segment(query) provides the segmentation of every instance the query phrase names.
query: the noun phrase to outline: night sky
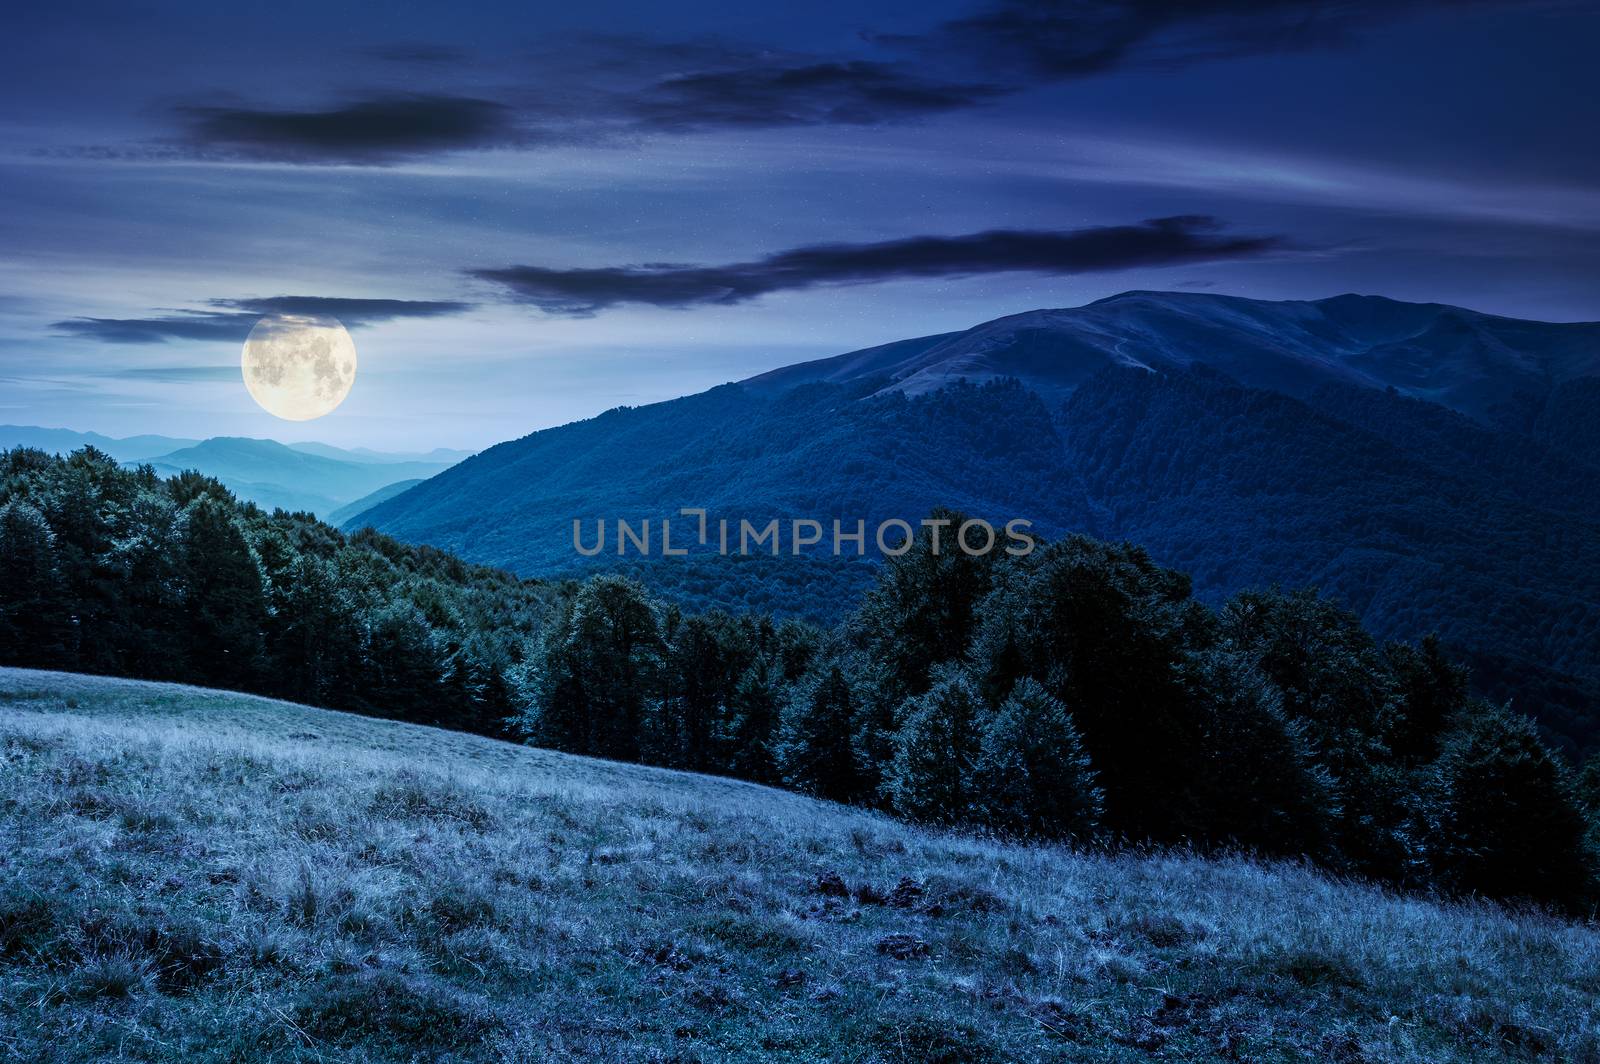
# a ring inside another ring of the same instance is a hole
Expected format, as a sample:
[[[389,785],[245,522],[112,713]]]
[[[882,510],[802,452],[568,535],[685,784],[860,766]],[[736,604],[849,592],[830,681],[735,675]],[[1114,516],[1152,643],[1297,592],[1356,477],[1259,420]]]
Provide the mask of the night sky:
[[[243,435],[395,448],[479,447],[613,407],[664,399],[796,361],[1142,287],[1309,299],[1355,291],[1553,320],[1600,320],[1600,4],[1343,0],[1337,3],[1140,0],[1017,5],[933,2],[585,4],[67,3],[8,4],[0,27],[0,421],[130,434]],[[296,426],[255,408],[238,377],[239,344],[260,313],[285,309],[332,313],[352,327],[362,366],[353,394],[334,415]]]

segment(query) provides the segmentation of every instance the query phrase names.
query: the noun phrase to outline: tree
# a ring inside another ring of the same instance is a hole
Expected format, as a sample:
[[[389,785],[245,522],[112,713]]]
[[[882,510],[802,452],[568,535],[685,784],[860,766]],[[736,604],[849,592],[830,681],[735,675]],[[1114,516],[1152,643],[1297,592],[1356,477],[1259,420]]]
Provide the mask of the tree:
[[[443,670],[439,647],[432,628],[420,609],[413,603],[402,597],[381,607],[370,615],[365,678],[362,695],[375,713],[435,725],[445,724],[454,708],[441,706],[438,697]]]
[[[1197,843],[1237,845],[1268,854],[1295,855],[1324,860],[1334,858],[1334,829],[1341,811],[1334,781],[1317,761],[1304,724],[1285,715],[1277,689],[1245,657],[1227,651],[1212,650],[1194,654],[1184,663],[1184,679],[1199,725],[1191,757],[1195,770],[1187,775],[1189,792],[1172,806],[1178,834]]]
[[[314,704],[349,704],[354,697],[362,650],[355,620],[357,604],[332,563],[312,555],[295,555],[272,585],[271,645],[275,679],[287,697]]]
[[[862,773],[855,746],[855,700],[841,668],[831,664],[801,680],[784,715],[779,758],[783,779],[793,787],[836,801],[853,801],[862,796]]]
[[[740,637],[730,618],[718,611],[677,620],[666,642],[662,671],[664,692],[656,713],[655,747],[664,763],[703,772],[722,766],[720,744],[739,675]]]
[[[1227,642],[1271,682],[1289,719],[1300,722],[1335,787],[1338,810],[1337,848],[1356,871],[1389,879],[1402,879],[1415,860],[1406,825],[1412,817],[1410,794],[1415,788],[1405,769],[1429,746],[1432,717],[1443,710],[1427,703],[1450,697],[1440,691],[1450,683],[1448,674],[1430,678],[1423,672],[1437,667],[1424,656],[1407,665],[1409,683],[1418,699],[1415,719],[1408,721],[1406,695],[1390,663],[1399,657],[1386,656],[1352,613],[1308,590],[1286,593],[1275,590],[1242,593],[1225,606],[1220,617]],[[1387,740],[1399,738],[1411,752],[1411,763],[1396,757]]]
[[[759,659],[750,665],[740,679],[734,694],[729,725],[729,769],[735,776],[761,783],[778,782],[776,751],[780,686],[773,680],[773,666]]]
[[[202,682],[218,686],[247,687],[259,676],[263,653],[263,629],[266,617],[265,591],[260,566],[231,511],[210,495],[201,495],[186,507],[183,546],[186,610],[191,665]]]
[[[1008,834],[1046,838],[1087,837],[1097,829],[1103,808],[1103,793],[1068,709],[1033,679],[1024,678],[983,727],[979,753],[973,770],[971,787],[975,812],[985,825]]]
[[[655,609],[638,583],[623,577],[603,574],[584,583],[552,621],[530,659],[520,684],[525,704],[520,727],[534,742],[561,750],[625,760],[637,760],[646,703],[657,687],[662,647]]]
[[[1001,704],[1023,678],[1032,678],[1071,710],[1105,789],[1105,822],[1112,831],[1134,837],[1175,840],[1170,812],[1175,795],[1185,793],[1198,723],[1180,679],[1184,654],[1214,638],[1208,612],[1190,599],[1188,578],[1155,565],[1143,550],[1072,536],[1000,568],[993,588],[979,606],[979,623],[971,654],[973,674],[987,703]]]
[[[69,664],[68,648],[71,634],[66,590],[56,559],[55,537],[43,513],[22,499],[13,499],[0,506],[0,662],[31,667],[63,667]]]
[[[1504,709],[1478,705],[1448,738],[1435,769],[1433,824],[1435,871],[1441,881],[1457,890],[1499,898],[1522,898],[1575,906],[1592,891],[1593,881],[1584,843],[1587,824],[1567,767],[1541,742],[1531,721]]]
[[[953,510],[935,509],[928,520],[943,524],[923,526],[908,552],[884,559],[875,585],[868,591],[850,625],[869,658],[883,666],[893,687],[887,692],[896,703],[928,689],[934,666],[959,659],[965,653],[976,625],[976,607],[990,586],[992,554],[970,555],[961,550],[956,536],[967,517]]]
[[[968,676],[961,670],[948,668],[937,673],[929,691],[908,701],[901,711],[902,720],[894,740],[894,758],[884,780],[885,795],[892,809],[909,818],[936,823],[958,823],[969,819],[973,811],[972,773],[978,756],[980,700]]]
[[[1446,658],[1437,635],[1428,635],[1417,648],[1406,644],[1390,644],[1384,651],[1386,662],[1395,678],[1400,698],[1400,711],[1389,721],[1387,743],[1397,758],[1409,766],[1421,765],[1434,759],[1439,751],[1441,739],[1451,722],[1467,705],[1469,684],[1467,670]]]
[[[97,639],[115,639],[121,648],[119,669],[140,676],[181,679],[190,675],[183,603],[184,576],[182,558],[173,546],[181,539],[183,520],[181,511],[166,494],[152,484],[140,489],[121,516],[119,529],[109,549],[109,566],[117,575],[120,588],[115,630],[102,629]]]

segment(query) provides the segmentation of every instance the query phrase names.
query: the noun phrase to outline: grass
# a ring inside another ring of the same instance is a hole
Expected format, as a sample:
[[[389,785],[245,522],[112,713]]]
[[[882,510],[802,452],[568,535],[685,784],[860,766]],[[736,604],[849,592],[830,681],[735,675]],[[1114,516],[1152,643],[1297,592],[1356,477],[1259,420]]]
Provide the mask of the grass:
[[[1088,855],[938,833],[752,785],[550,754],[469,736],[208,690],[3,669],[0,676],[0,1058],[24,1061],[185,1060],[835,1061],[942,1062],[1201,1060],[1300,1061],[1600,1060],[1600,936],[1594,928],[1478,904],[1442,904],[1330,879],[1299,866],[1160,854]]]

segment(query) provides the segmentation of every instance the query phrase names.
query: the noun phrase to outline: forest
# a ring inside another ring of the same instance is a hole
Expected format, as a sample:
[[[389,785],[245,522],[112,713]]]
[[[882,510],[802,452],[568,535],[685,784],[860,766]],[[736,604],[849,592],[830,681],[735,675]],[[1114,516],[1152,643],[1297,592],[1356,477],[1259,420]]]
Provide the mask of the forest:
[[[874,566],[817,554],[778,559],[577,557],[571,547],[572,519],[657,520],[691,503],[728,518],[827,517],[915,520],[939,505],[997,522],[1024,516],[1051,539],[1073,532],[1142,545],[1158,562],[1188,574],[1196,597],[1218,609],[1241,587],[1312,587],[1354,612],[1379,640],[1410,639],[1435,631],[1449,656],[1470,667],[1474,691],[1527,713],[1574,760],[1600,748],[1594,708],[1600,699],[1600,477],[1572,415],[1551,416],[1549,430],[1522,432],[1480,424],[1435,403],[1364,387],[1328,385],[1300,398],[1244,385],[1205,365],[1162,374],[1110,367],[1084,380],[1064,402],[1052,405],[1017,379],[959,382],[916,396],[885,390],[886,378],[800,385],[775,395],[733,384],[672,401],[619,410],[498,445],[352,522],[530,576],[586,578],[597,572],[627,572],[663,599],[700,612],[710,608],[798,617],[829,628],[845,618],[873,580]],[[1581,381],[1562,387],[1552,404],[1584,394]]]
[[[1465,673],[1433,638],[1383,643],[1341,607],[1310,592],[1256,588],[1214,606],[1196,600],[1187,575],[1156,565],[1142,548],[1069,534],[1022,558],[938,552],[927,542],[882,563],[852,611],[835,626],[663,604],[623,573],[557,583],[527,580],[368,531],[345,535],[305,514],[269,513],[195,473],[163,478],[87,448],[62,459],[24,448],[0,454],[0,663],[216,686],[517,740],[573,753],[729,775],[980,833],[1102,847],[1150,844],[1288,857],[1410,890],[1527,900],[1582,912],[1594,908],[1600,821],[1600,761],[1575,768],[1518,712],[1471,697]]]

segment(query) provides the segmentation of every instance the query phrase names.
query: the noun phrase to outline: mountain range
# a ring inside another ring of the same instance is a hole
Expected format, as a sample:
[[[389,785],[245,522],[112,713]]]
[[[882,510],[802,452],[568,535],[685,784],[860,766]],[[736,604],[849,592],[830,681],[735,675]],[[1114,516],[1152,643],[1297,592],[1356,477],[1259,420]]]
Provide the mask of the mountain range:
[[[348,520],[534,577],[622,567],[689,603],[832,616],[870,577],[870,557],[651,558],[579,557],[572,547],[572,521],[655,521],[694,506],[731,519],[917,520],[939,505],[998,521],[1026,517],[1047,537],[1073,531],[1143,544],[1157,561],[1192,573],[1197,595],[1214,602],[1248,586],[1313,586],[1345,604],[1382,636],[1413,639],[1434,631],[1474,666],[1481,689],[1530,709],[1557,732],[1586,743],[1600,699],[1600,363],[1600,323],[1550,324],[1362,295],[1279,303],[1197,293],[1132,292],[1077,308],[1020,313],[961,332],[911,339],[778,370],[669,402],[622,409],[498,445]]]
[[[310,512],[334,521],[355,518],[364,507],[392,495],[446,469],[471,453],[440,448],[426,453],[387,453],[364,448],[344,449],[316,442],[284,444],[269,440],[229,437],[200,440],[148,435],[118,439],[97,434],[27,426],[0,426],[0,449],[27,445],[60,455],[90,445],[125,464],[149,464],[165,477],[191,469],[216,478],[241,498],[265,507]]]

